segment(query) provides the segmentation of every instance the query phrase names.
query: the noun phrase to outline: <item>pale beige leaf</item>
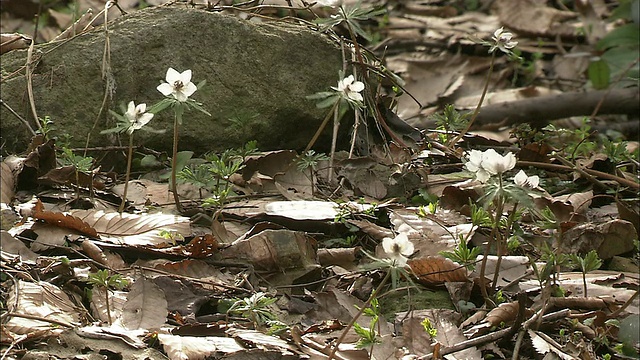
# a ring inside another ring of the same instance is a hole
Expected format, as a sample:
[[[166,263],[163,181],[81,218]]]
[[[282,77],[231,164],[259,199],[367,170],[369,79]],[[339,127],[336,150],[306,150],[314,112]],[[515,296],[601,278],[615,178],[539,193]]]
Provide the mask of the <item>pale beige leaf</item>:
[[[9,295],[7,300],[7,304],[16,304],[15,313],[29,315],[51,320],[64,324],[66,324],[70,327],[78,325],[81,318],[80,310],[72,305],[73,303],[69,297],[58,287],[47,282],[43,282],[35,283],[18,280],[9,291]],[[26,334],[40,330],[45,330],[61,326],[50,322],[18,317],[10,317],[7,323],[4,324],[7,330],[17,334]]]
[[[204,359],[216,351],[216,346],[205,337],[177,336],[166,334],[158,334],[158,339],[162,345],[170,360],[199,360]]]
[[[185,237],[191,234],[189,218],[160,213],[139,215],[124,213],[98,211],[94,210],[72,210],[71,214],[81,219],[92,227],[100,234],[101,240],[130,245],[142,245],[157,246],[168,242],[169,241],[158,234],[163,230],[174,232]]]
[[[558,356],[561,360],[572,360],[576,358],[567,354],[563,352],[555,346],[547,341],[549,338],[542,336],[543,334],[537,332],[532,330],[528,330],[528,333],[531,339],[533,346],[538,353],[543,355],[551,352]]]
[[[3,161],[0,165],[0,202],[7,204],[10,203],[14,195],[15,177],[8,164]]]
[[[127,301],[124,305],[122,316],[122,322],[125,328],[132,330],[139,329],[156,329],[161,327],[166,321],[168,310],[164,292],[155,284],[150,280],[140,276],[133,284],[130,291],[127,296]]]

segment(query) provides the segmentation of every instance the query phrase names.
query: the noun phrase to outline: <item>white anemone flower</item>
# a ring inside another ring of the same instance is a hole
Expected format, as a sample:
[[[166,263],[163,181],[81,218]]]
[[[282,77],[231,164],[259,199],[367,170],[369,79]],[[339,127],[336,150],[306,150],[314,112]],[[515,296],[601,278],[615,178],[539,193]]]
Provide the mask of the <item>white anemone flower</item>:
[[[482,161],[482,168],[491,175],[496,175],[501,174],[514,168],[516,164],[516,158],[514,154],[510,152],[503,156],[499,154],[493,149],[489,149],[483,152]]]
[[[354,75],[350,75],[343,79],[338,82],[338,87],[331,87],[335,90],[344,94],[348,99],[359,102],[363,102],[363,98],[360,92],[365,89],[364,83],[355,80]]]
[[[400,233],[394,238],[384,238],[382,244],[384,250],[388,257],[389,258],[395,261],[395,264],[402,267],[406,265],[407,259],[414,251],[414,246],[405,233]]]
[[[495,31],[492,37],[493,43],[490,49],[489,48],[489,53],[491,53],[497,49],[499,49],[508,55],[514,47],[519,43],[516,41],[512,41],[513,35],[511,32],[506,31],[505,32],[503,26]]]
[[[321,6],[336,7],[342,5],[342,0],[317,0],[316,3]]]
[[[490,178],[490,174],[484,169],[482,165],[483,159],[483,152],[476,150],[472,150],[468,155],[468,159],[465,165],[466,169],[470,171],[475,173],[476,177],[480,182],[484,183]]]
[[[177,100],[184,103],[197,89],[196,85],[191,82],[192,72],[191,70],[187,70],[181,73],[172,68],[168,68],[166,75],[166,83],[163,83],[157,87],[157,90],[161,92],[163,95],[167,96],[171,95]]]
[[[539,178],[537,175],[531,176],[527,176],[527,174],[522,170],[521,170],[515,175],[514,179],[514,183],[519,186],[523,187],[536,188],[539,186]]]
[[[136,106],[134,102],[130,101],[128,105],[128,108],[125,114],[126,119],[129,120],[130,124],[129,128],[127,130],[128,134],[132,134],[134,130],[138,130],[148,123],[154,116],[154,114],[146,112],[146,104],[144,103],[139,104]]]

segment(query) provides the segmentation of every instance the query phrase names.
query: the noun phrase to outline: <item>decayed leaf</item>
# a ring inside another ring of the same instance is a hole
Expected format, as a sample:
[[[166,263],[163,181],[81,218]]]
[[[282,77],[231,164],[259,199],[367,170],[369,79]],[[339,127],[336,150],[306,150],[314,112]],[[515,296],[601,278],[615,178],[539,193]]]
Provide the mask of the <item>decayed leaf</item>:
[[[163,348],[171,360],[197,360],[204,359],[216,351],[216,346],[205,337],[179,336],[164,334],[158,334],[158,339],[163,346]]]
[[[246,239],[236,242],[229,247],[221,251],[221,256],[226,259],[242,259],[248,261],[258,269],[277,271],[286,269],[301,268],[315,264],[316,253],[314,249],[314,245],[315,241],[305,233],[286,230],[265,230]]]
[[[15,179],[12,171],[9,165],[4,162],[0,163],[0,202],[7,204],[9,204],[13,197],[14,193]]]
[[[271,202],[265,205],[265,213],[268,215],[281,216],[298,220],[327,220],[334,219],[338,214],[339,205],[333,202],[319,201],[277,201],[275,202]]]
[[[127,292],[114,290],[109,290],[109,311],[107,311],[107,306],[105,294],[105,289],[102,287],[93,287],[92,291],[91,304],[90,304],[93,316],[104,323],[109,323],[109,313],[110,317],[111,323],[115,322],[122,314],[122,310],[126,301]]]
[[[80,233],[95,238],[99,238],[98,234],[95,229],[78,217],[57,212],[45,211],[44,206],[39,199],[34,209],[32,216],[36,219],[42,220],[50,224],[69,229],[78,231]]]
[[[20,280],[10,288],[7,304],[18,304],[13,312],[20,314],[30,315],[59,322],[57,326],[55,323],[18,317],[11,317],[8,322],[4,324],[7,330],[17,334],[26,334],[40,330],[48,330],[61,325],[59,324],[66,324],[69,328],[79,324],[80,315],[77,309],[70,304],[74,304],[69,297],[58,287],[47,282],[33,283]],[[18,287],[17,291],[14,286]]]
[[[416,251],[419,251],[422,256],[435,256],[441,251],[451,251],[456,245],[460,235],[465,236],[474,228],[459,212],[455,211],[438,208],[435,214],[424,217],[418,216],[418,208],[412,207],[395,209],[388,215],[395,229],[399,233],[406,233],[411,241],[413,241]]]
[[[619,255],[633,250],[634,246],[633,242],[637,237],[637,232],[634,226],[629,222],[623,220],[615,219],[602,224],[588,223],[581,224],[570,229],[562,234],[562,241],[559,242],[559,250],[564,253],[569,254],[585,254],[592,250],[596,250],[600,259],[609,259],[616,255]]]
[[[144,245],[155,246],[166,243],[171,242],[171,239],[167,239],[159,235],[162,230],[164,230],[178,234],[184,237],[189,236],[191,232],[189,218],[165,214],[151,214],[137,215],[125,213],[121,214],[114,212],[108,212],[92,210],[72,210],[71,214],[87,223],[92,227],[100,234],[102,240],[123,243],[130,245]]]
[[[496,326],[502,323],[508,324],[515,320],[518,314],[518,302],[504,303],[493,309],[487,314],[484,321],[489,323],[492,326]]]
[[[462,282],[469,281],[466,271],[464,267],[452,261],[441,256],[429,256],[422,258],[409,260],[407,263],[411,268],[413,272],[417,277],[419,282],[428,285],[439,285],[448,282]]]
[[[82,242],[82,249],[84,253],[92,259],[103,265],[107,265],[107,258],[102,250],[90,240],[86,240]]]
[[[23,261],[28,260],[32,261],[37,259],[38,255],[27,247],[23,242],[15,238],[9,233],[3,230],[0,233],[0,250],[8,254],[20,256]]]
[[[436,340],[444,346],[450,347],[467,340],[460,329],[457,327],[449,320],[441,318],[437,320],[435,325],[438,330]],[[465,359],[466,360],[478,360],[483,359],[481,352],[475,347],[456,352],[446,357],[449,360]]]
[[[547,339],[550,340],[550,338],[541,336],[542,334],[538,332],[532,330],[528,330],[528,333],[532,341],[533,346],[539,354],[543,355],[549,352],[552,352],[560,358],[564,360],[571,360],[576,358],[563,352],[557,347],[558,343],[554,344],[548,342]]]
[[[0,54],[4,54],[6,52],[16,49],[23,49],[28,47],[31,43],[31,38],[25,35],[20,34],[16,33],[4,33],[0,35]]]
[[[167,301],[163,292],[159,287],[150,280],[140,276],[133,284],[130,291],[127,296],[127,301],[124,306],[122,316],[122,322],[125,328],[132,330],[139,329],[156,329],[161,327],[166,322],[167,312]]]

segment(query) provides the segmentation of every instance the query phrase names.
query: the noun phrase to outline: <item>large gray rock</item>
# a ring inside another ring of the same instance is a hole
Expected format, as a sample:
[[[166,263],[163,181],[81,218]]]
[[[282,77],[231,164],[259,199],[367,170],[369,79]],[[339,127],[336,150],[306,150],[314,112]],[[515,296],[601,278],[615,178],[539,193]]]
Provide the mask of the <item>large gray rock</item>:
[[[186,112],[180,134],[180,150],[194,150],[200,152],[237,147],[252,139],[258,140],[260,149],[303,148],[313,136],[327,111],[318,109],[305,96],[321,91],[326,91],[337,83],[341,60],[340,49],[323,35],[304,27],[281,23],[257,24],[234,17],[180,6],[148,8],[119,18],[110,24],[111,65],[115,86],[113,97],[107,104],[108,108],[121,113],[120,106],[132,100],[149,106],[164,98],[155,88],[162,82],[169,66],[179,71],[192,69],[194,84],[206,79],[207,85],[193,95],[213,116],[209,117],[197,111]],[[34,96],[39,117],[50,116],[55,123],[57,134],[70,133],[73,147],[82,146],[101,108],[105,87],[101,72],[105,35],[103,29],[78,36],[67,42],[37,46],[34,55],[40,56],[33,78]],[[1,87],[3,101],[35,126],[29,108],[25,76],[6,78]],[[24,126],[2,106],[0,129],[5,152],[21,152],[31,136]],[[169,108],[153,119],[150,125],[157,129],[168,129],[164,135],[155,135],[140,131],[136,133],[137,142],[158,150],[171,150],[173,113]],[[114,138],[99,134],[100,130],[113,127],[115,120],[105,110],[91,136],[91,146],[109,145]],[[2,74],[10,73],[25,65],[27,52],[21,50],[2,55]]]

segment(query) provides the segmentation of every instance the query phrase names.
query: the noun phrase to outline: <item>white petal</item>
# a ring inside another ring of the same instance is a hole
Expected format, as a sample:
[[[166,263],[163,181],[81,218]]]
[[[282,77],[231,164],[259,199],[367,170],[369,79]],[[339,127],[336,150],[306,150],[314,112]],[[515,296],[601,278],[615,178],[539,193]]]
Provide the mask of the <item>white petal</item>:
[[[508,171],[514,168],[516,164],[517,161],[515,156],[513,153],[509,152],[503,157],[504,161],[503,162],[505,165],[505,170],[503,171]]]
[[[365,87],[363,82],[357,81],[350,86],[350,90],[357,92],[363,91]]]
[[[383,238],[382,244],[384,252],[388,254],[393,254],[394,250],[395,240],[392,238]]]
[[[149,113],[145,113],[139,118],[139,122],[141,127],[147,124],[154,116],[154,114]]]
[[[191,82],[187,83],[186,83],[185,87],[182,90],[182,91],[185,95],[185,96],[189,97],[197,90],[197,86]]]
[[[520,170],[514,177],[514,183],[519,186],[524,186],[527,184],[527,180],[528,178],[526,174],[523,170]]]
[[[163,95],[168,96],[173,93],[173,87],[167,83],[161,83],[157,88],[157,90],[163,94]]]
[[[357,92],[350,92],[347,96],[353,100],[362,102],[363,100],[363,98],[361,94]]]
[[[181,80],[181,75],[179,72],[172,68],[169,68],[167,71],[166,76],[166,80],[169,84],[173,84],[177,81]]]
[[[484,169],[480,169],[477,173],[476,171],[476,177],[480,182],[484,183],[488,181],[490,177],[490,174],[486,171]]]
[[[135,106],[136,108],[134,101],[130,101],[128,104],[127,114],[128,113],[134,113],[135,111]]]
[[[184,85],[190,82],[191,80],[192,75],[192,71],[189,69],[187,70],[186,70],[180,74],[180,79]]]
[[[145,113],[146,109],[146,103],[141,103],[136,107],[136,111],[140,114],[141,114]]]
[[[401,249],[400,253],[403,255],[408,257],[408,256],[412,255],[415,249],[413,244],[411,241],[407,240],[407,241],[405,244]]]
[[[352,75],[351,75],[347,76],[347,77],[343,79],[344,84],[347,85],[352,84],[354,80],[354,76]]]
[[[501,35],[503,31],[503,27],[502,27],[498,29],[494,32],[494,37],[497,38]]]
[[[181,102],[185,102],[186,101],[188,97],[181,91],[175,91],[177,92],[173,92],[172,94],[177,100]]]
[[[535,175],[528,178],[528,183],[531,188],[537,188],[539,185],[539,176]]]
[[[399,255],[401,256],[397,256],[389,257],[393,260],[395,260],[395,262],[396,266],[401,267],[402,267],[406,266],[407,260],[407,258],[403,256]]]

